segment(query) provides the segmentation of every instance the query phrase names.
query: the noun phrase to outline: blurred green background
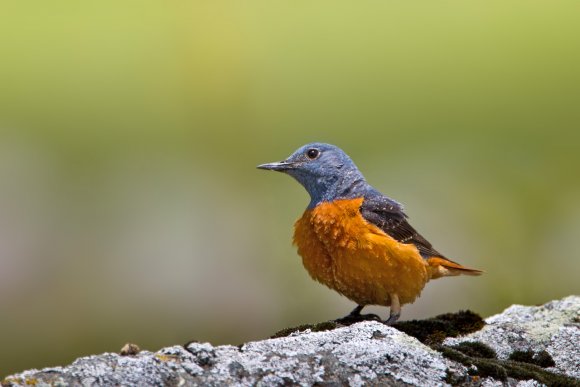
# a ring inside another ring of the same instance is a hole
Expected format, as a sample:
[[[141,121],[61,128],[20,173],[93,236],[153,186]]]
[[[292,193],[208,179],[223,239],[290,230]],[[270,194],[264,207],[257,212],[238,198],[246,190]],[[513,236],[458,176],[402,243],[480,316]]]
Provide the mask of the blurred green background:
[[[128,340],[150,350],[195,340],[234,344],[263,338],[287,326],[330,319],[346,314],[354,304],[310,279],[290,243],[293,223],[309,201],[304,189],[287,176],[255,170],[256,164],[283,159],[299,146],[312,140],[334,143],[348,151],[373,186],[405,204],[413,225],[453,260],[487,271],[483,277],[442,279],[429,284],[418,302],[403,309],[404,320],[468,308],[487,316],[513,303],[537,304],[579,292],[578,240],[580,229],[580,3],[576,1],[493,1],[342,1],[46,2],[1,2],[0,15],[0,376],[29,368],[64,364],[82,355],[119,350]],[[387,316],[386,307],[371,310]]]

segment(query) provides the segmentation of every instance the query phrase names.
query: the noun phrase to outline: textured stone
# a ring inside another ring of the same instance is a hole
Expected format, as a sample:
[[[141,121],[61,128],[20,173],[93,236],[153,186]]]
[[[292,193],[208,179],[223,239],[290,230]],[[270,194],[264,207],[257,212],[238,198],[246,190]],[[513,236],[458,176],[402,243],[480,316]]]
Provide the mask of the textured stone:
[[[178,346],[165,348],[157,352],[142,351],[135,355],[122,355],[110,353],[80,358],[68,366],[26,371],[6,378],[1,385],[22,386],[28,385],[45,386],[73,385],[78,386],[123,385],[156,386],[170,386],[197,385],[212,386],[233,385],[237,386],[320,385],[412,385],[427,386],[444,385],[448,383],[489,386],[538,386],[543,385],[535,380],[518,380],[508,374],[499,380],[488,377],[471,377],[475,366],[467,367],[446,357],[407,334],[375,321],[366,321],[349,326],[321,332],[301,331],[284,337],[247,343],[240,347],[228,346],[213,346],[208,343],[189,343],[186,347]],[[569,297],[538,307],[512,306],[503,313],[486,319],[488,324],[481,330],[463,337],[445,339],[446,347],[468,341],[484,343],[496,350],[500,359],[507,359],[515,350],[536,352],[546,350],[557,366],[547,369],[573,377],[565,380],[563,385],[580,385],[578,366],[580,337],[578,324],[580,297]]]
[[[32,383],[38,385],[73,384],[86,386],[119,384],[130,385],[181,385],[185,384],[222,385],[311,385],[317,383],[358,386],[372,382],[388,385],[421,384],[443,384],[448,368],[454,365],[440,354],[407,335],[383,324],[369,321],[331,331],[313,333],[308,331],[297,333],[287,337],[247,343],[240,348],[232,346],[213,346],[207,343],[191,343],[185,348],[177,346],[163,349],[155,353],[144,351],[134,356],[125,356],[109,353],[81,358],[69,366],[46,369],[40,371],[32,370],[6,378],[5,383],[15,385],[24,385]]]
[[[553,301],[540,306],[531,306],[513,305],[500,314],[489,317],[485,320],[487,325],[481,330],[459,338],[448,338],[444,341],[444,345],[454,345],[467,341],[484,343],[494,349],[500,359],[506,359],[515,351],[532,351],[536,353],[547,351],[551,356],[556,364],[551,370],[576,378],[580,378],[580,296],[571,296],[557,301]]]

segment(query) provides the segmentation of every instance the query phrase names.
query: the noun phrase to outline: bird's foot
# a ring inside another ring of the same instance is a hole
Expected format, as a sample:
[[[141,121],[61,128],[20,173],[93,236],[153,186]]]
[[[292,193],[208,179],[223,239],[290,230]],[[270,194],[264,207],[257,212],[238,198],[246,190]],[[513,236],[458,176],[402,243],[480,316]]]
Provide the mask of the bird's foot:
[[[393,325],[399,318],[401,314],[401,306],[400,301],[398,295],[393,293],[389,295],[390,301],[390,315],[388,319],[383,322],[387,325]]]
[[[367,321],[382,321],[380,317],[378,315],[374,314],[351,314],[353,313],[341,318],[333,320],[335,323],[343,325],[350,325],[358,322]]]
[[[399,318],[400,317],[400,313],[394,313],[396,314],[391,314],[387,320],[383,321],[383,323],[390,326],[394,324]]]

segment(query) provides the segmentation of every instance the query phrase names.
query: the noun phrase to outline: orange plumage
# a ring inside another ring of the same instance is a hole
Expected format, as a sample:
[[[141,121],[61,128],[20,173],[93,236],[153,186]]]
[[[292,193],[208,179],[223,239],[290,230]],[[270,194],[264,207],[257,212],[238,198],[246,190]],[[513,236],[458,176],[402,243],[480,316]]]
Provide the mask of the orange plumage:
[[[388,306],[392,304],[391,295],[397,295],[401,305],[412,302],[419,296],[428,280],[446,275],[454,275],[453,270],[471,270],[442,258],[423,259],[414,245],[401,243],[392,238],[376,226],[366,221],[359,211],[363,198],[326,202],[305,211],[303,215],[295,224],[294,242],[306,268],[312,278],[335,290],[360,305],[370,304]],[[450,269],[446,269],[444,265],[449,265]]]
[[[361,318],[361,310],[368,304],[390,306],[390,314],[386,324],[392,324],[400,317],[401,305],[413,302],[420,294],[426,283],[431,279],[462,274],[479,275],[481,271],[467,268],[447,259],[410,225],[401,204],[385,196],[368,184],[352,160],[339,148],[333,145],[321,143],[310,143],[300,148],[284,161],[259,165],[258,168],[283,172],[293,177],[305,187],[311,199],[307,209],[295,225],[294,241],[306,269],[313,278],[359,304],[346,318]]]

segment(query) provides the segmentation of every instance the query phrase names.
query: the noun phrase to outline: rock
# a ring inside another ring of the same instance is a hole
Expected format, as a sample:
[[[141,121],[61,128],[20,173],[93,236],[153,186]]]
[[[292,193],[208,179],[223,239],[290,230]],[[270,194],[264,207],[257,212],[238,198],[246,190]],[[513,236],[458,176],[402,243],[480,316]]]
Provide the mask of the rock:
[[[403,333],[377,322],[362,322],[355,325],[324,332],[304,332],[287,337],[247,343],[240,348],[232,346],[213,346],[207,343],[190,343],[186,348],[178,346],[163,349],[155,353],[144,351],[133,357],[106,354],[81,358],[66,368],[52,368],[39,371],[28,371],[5,379],[5,384],[22,385],[33,383],[94,385],[167,385],[198,384],[219,386],[229,384],[250,385],[259,384],[268,385],[329,383],[359,385],[372,381],[386,385],[405,384],[442,383],[446,376],[446,370],[454,365],[440,354]]]
[[[69,366],[31,370],[4,378],[2,386],[22,386],[75,385],[84,386],[117,385],[159,386],[204,385],[214,386],[229,385],[352,385],[432,385],[463,384],[489,386],[503,385],[538,386],[543,384],[580,385],[578,367],[580,334],[579,323],[580,297],[573,296],[538,307],[511,306],[504,313],[488,318],[486,327],[471,323],[478,331],[462,337],[437,339],[420,337],[427,345],[395,328],[375,321],[364,321],[349,326],[318,332],[307,330],[292,333],[288,336],[247,343],[242,346],[213,346],[208,343],[190,343],[185,346],[168,347],[156,352],[143,351],[123,356],[111,353],[79,358]],[[436,321],[449,321],[450,314],[441,319],[430,319],[430,326],[443,326]],[[331,329],[333,324],[326,324],[324,329]],[[445,331],[455,331],[445,324]],[[415,321],[413,327],[422,323]]]
[[[481,330],[459,338],[448,338],[444,341],[444,345],[455,345],[465,342],[478,342],[486,344],[495,350],[499,359],[508,359],[516,351],[525,353],[540,354],[545,352],[551,356],[555,365],[551,370],[579,379],[580,375],[580,296],[571,296],[560,300],[551,302],[536,307],[513,305],[500,314],[489,317],[485,320],[486,324]]]

